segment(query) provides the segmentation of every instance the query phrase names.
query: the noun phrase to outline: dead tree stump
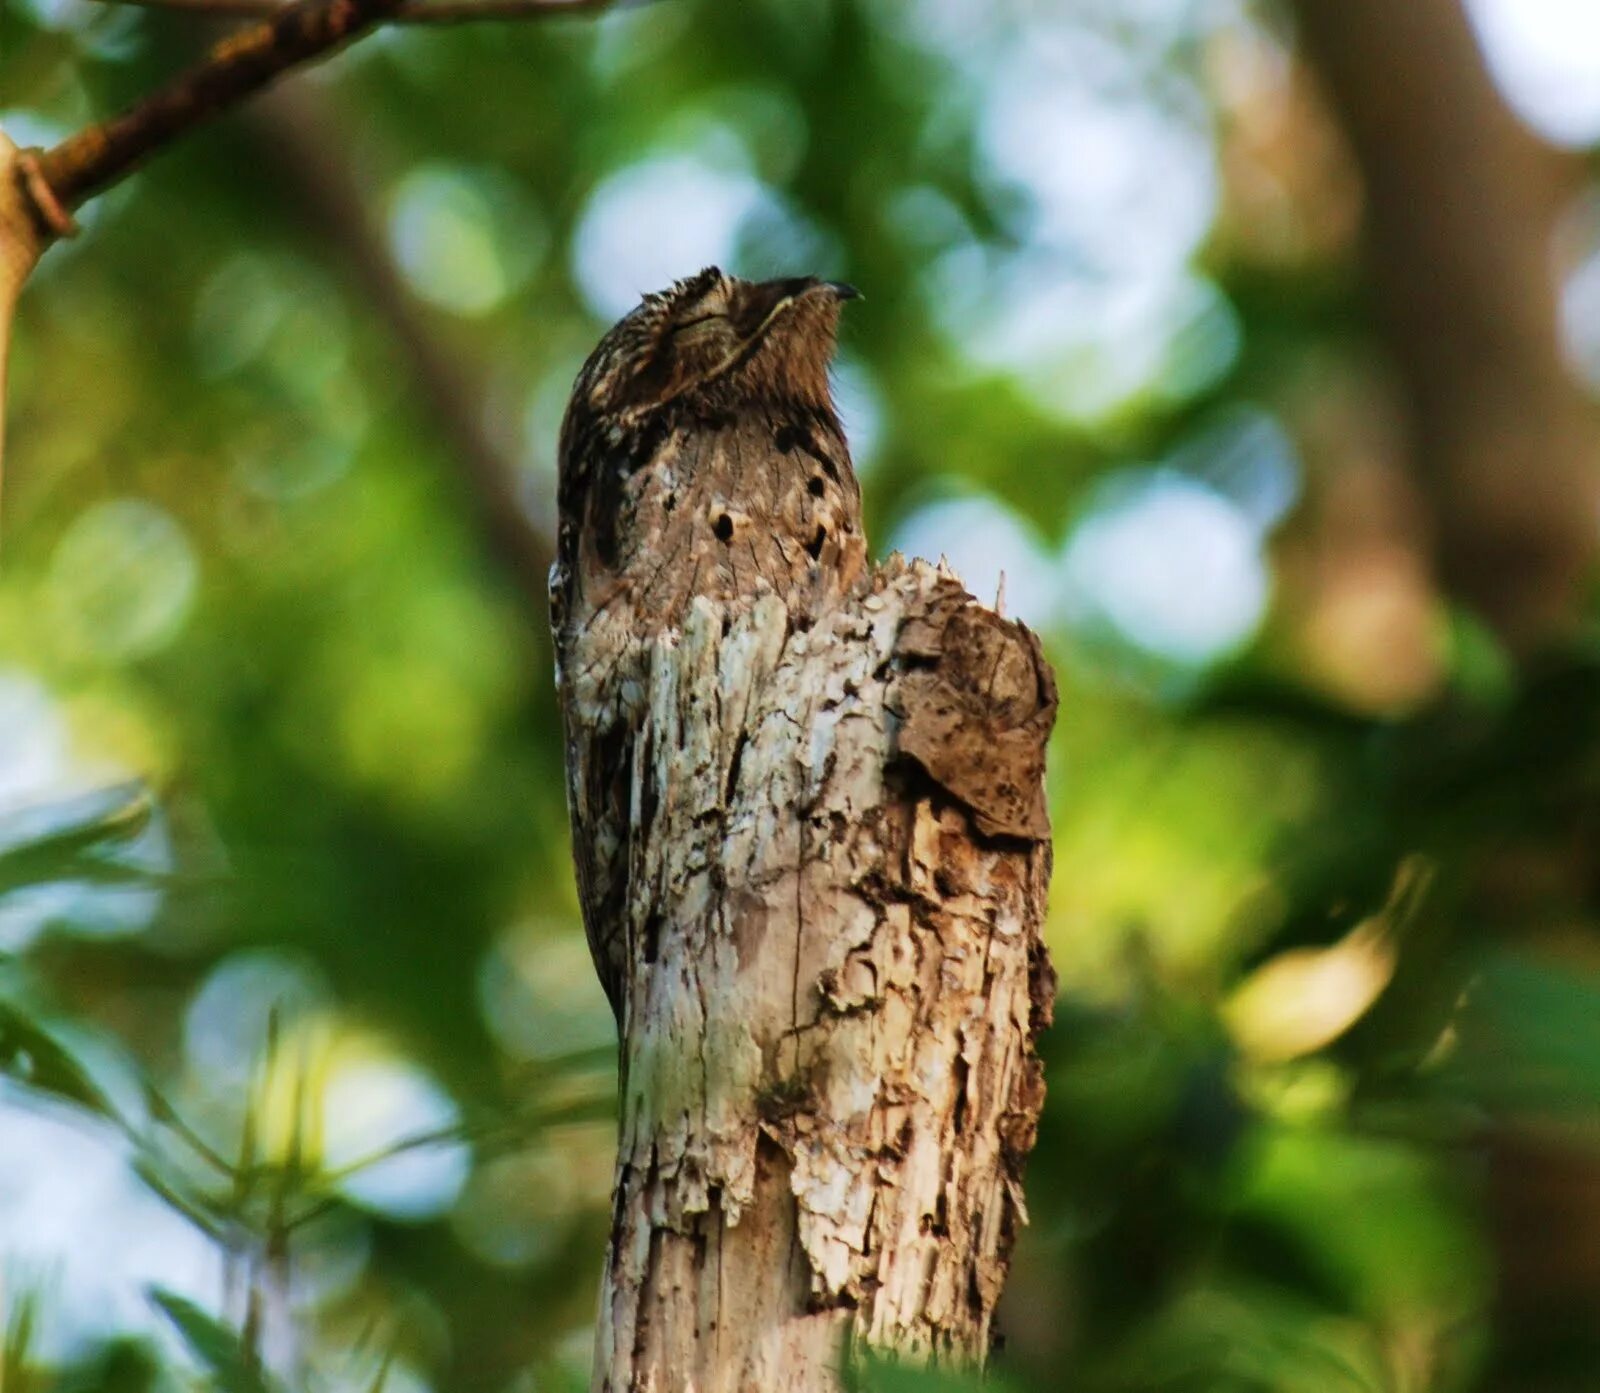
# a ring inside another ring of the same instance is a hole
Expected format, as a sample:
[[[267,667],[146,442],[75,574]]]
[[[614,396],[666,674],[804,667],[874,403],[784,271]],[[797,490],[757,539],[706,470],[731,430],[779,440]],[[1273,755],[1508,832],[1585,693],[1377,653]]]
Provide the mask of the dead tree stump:
[[[1033,1040],[1050,1018],[1055,981],[1040,934],[1051,858],[1043,783],[1044,748],[1057,707],[1054,682],[1033,634],[976,603],[948,572],[894,558],[830,603],[795,615],[777,593],[690,601],[682,624],[620,649],[603,623],[578,636],[562,660],[571,760],[589,761],[586,692],[615,690],[615,662],[636,672],[624,929],[630,950],[623,992],[620,1145],[592,1387],[604,1393],[834,1390],[854,1345],[957,1366],[983,1363],[1024,1202],[1021,1180],[1045,1092]]]

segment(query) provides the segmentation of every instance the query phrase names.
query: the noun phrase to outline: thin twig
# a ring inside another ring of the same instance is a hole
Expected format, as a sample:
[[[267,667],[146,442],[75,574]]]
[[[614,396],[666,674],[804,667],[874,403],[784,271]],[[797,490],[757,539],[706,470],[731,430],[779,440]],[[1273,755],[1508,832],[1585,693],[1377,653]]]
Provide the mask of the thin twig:
[[[127,175],[149,155],[196,126],[232,108],[289,69],[320,58],[395,11],[403,0],[302,0],[278,11],[271,20],[220,41],[201,63],[115,117],[82,130],[37,157],[37,171],[60,204],[69,210]]]
[[[132,1163],[133,1171],[156,1196],[214,1241],[220,1243],[226,1242],[225,1227],[209,1209],[209,1201],[189,1196],[159,1173],[154,1162],[144,1157],[135,1157]]]
[[[484,21],[537,19],[587,14],[618,7],[613,0],[404,0],[388,18],[388,22],[430,25],[446,25]],[[215,17],[241,19],[265,19],[283,13],[282,0],[101,0],[105,3]]]

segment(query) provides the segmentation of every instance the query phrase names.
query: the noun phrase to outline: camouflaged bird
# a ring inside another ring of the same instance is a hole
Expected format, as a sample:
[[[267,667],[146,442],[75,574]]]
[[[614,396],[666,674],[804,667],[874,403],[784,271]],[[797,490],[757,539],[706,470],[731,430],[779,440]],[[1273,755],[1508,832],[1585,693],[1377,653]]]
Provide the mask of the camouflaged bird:
[[[552,619],[567,740],[568,795],[586,933],[598,972],[620,1022],[629,954],[651,955],[651,943],[626,941],[629,830],[635,818],[634,748],[643,728],[647,645],[654,637],[679,628],[694,597],[732,602],[772,591],[785,601],[798,627],[863,577],[866,558],[858,487],[828,381],[842,301],[858,295],[852,287],[808,277],[750,283],[712,268],[645,299],[604,337],[578,376],[561,431],[557,560],[551,572]]]

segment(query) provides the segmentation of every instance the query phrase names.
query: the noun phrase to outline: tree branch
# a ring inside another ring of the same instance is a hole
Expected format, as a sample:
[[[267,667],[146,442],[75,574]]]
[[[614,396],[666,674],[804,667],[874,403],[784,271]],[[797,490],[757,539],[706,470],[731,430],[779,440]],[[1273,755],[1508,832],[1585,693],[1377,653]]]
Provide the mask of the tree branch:
[[[1523,654],[1581,624],[1595,549],[1597,414],[1560,357],[1552,245],[1567,161],[1521,126],[1495,90],[1459,0],[1297,0],[1299,27],[1352,145],[1367,187],[1367,262],[1409,402],[1419,478],[1435,519],[1438,569],[1453,593],[1478,607],[1508,646]],[[1600,1170],[1584,1139],[1530,1107],[1491,1114],[1481,1138],[1487,1162],[1485,1208],[1495,1252],[1494,1344],[1481,1382],[1504,1393],[1571,1388],[1574,1352],[1591,1348],[1600,1312]],[[1579,825],[1545,819],[1505,846],[1487,842],[1474,856],[1462,899],[1477,906],[1467,924],[1493,928],[1515,952],[1538,954],[1550,971],[1593,980],[1589,927],[1571,908],[1592,900],[1595,869]]]
[[[70,209],[125,177],[147,157],[191,129],[239,104],[289,69],[325,55],[396,10],[402,0],[298,0],[267,22],[220,41],[202,62],[118,116],[84,129],[37,157],[39,175],[63,207]],[[38,210],[47,227],[52,222],[47,208]]]
[[[4,368],[16,298],[49,238],[73,233],[72,209],[125,177],[152,154],[202,123],[223,114],[292,68],[319,59],[383,20],[437,23],[575,15],[609,8],[614,0],[444,0],[429,6],[414,0],[304,0],[284,6],[272,0],[117,0],[217,16],[262,16],[266,21],[216,44],[204,60],[121,114],[77,133],[47,151],[19,151],[0,135],[0,431],[3,427]],[[476,401],[449,355],[436,346],[418,307],[400,282],[350,183],[302,129],[297,142],[302,190],[330,227],[340,230],[352,263],[411,361],[430,402],[459,449],[490,546],[525,593],[544,608],[549,546],[522,507],[514,489],[514,472],[485,436],[472,404]]]
[[[0,131],[0,479],[5,475],[6,362],[11,346],[11,323],[16,311],[17,297],[44,248],[45,237],[34,214],[33,204],[24,191],[26,178],[21,167],[17,148]]]
[[[403,0],[387,18],[390,23],[446,25],[484,21],[537,19],[587,14],[617,7],[612,0],[429,0]],[[282,0],[102,0],[111,3],[149,9],[182,12],[201,16],[244,19],[272,18],[284,12]]]

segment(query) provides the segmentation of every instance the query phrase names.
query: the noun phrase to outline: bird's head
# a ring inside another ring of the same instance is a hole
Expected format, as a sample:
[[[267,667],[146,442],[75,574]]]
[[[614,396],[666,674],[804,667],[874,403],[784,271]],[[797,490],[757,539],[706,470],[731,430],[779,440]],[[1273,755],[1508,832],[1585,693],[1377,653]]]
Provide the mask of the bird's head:
[[[834,351],[841,302],[859,294],[852,286],[805,276],[752,283],[712,267],[649,296],[605,336],[580,373],[573,400],[600,417],[635,417],[674,401],[722,412],[750,402],[787,403],[818,409],[831,407],[827,369]]]

